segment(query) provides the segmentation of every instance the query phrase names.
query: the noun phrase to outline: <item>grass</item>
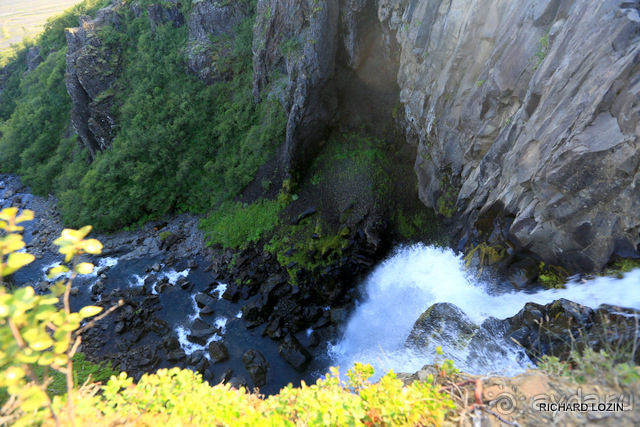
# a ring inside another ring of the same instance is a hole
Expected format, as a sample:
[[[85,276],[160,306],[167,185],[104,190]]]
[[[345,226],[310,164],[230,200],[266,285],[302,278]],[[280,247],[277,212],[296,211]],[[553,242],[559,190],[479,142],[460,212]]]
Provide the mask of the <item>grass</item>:
[[[49,0],[3,0],[0,4],[0,51],[10,48],[11,44],[17,44],[25,38],[31,38],[43,31],[44,25],[49,18],[59,14],[70,7],[81,2],[83,0],[57,0],[53,2]]]
[[[110,362],[105,365],[97,365],[87,360],[84,354],[80,353],[76,353],[73,358],[74,380],[76,387],[83,384],[91,376],[91,382],[99,382],[106,383],[112,375],[116,375],[119,373],[112,369]],[[65,395],[67,392],[65,375],[57,371],[49,370],[49,374],[52,380],[47,389],[47,393],[49,397]],[[45,370],[49,366],[32,365],[33,368],[39,380],[42,380],[46,373]],[[8,395],[5,388],[0,388],[0,405],[7,401]]]
[[[251,204],[244,204],[237,202],[226,202],[200,223],[204,231],[209,245],[219,244],[226,248],[244,248],[249,244],[258,242],[262,236],[271,231],[279,224],[279,213],[286,205],[288,201],[288,196],[281,192],[277,200],[270,200],[264,199]]]

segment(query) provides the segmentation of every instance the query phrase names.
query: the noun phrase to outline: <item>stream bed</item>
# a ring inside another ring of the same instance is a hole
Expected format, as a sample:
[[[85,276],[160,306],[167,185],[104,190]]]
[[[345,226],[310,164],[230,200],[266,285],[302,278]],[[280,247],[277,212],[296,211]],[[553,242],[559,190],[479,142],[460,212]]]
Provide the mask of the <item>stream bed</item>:
[[[116,312],[103,322],[88,349],[94,359],[122,360],[121,368],[147,371],[165,367],[178,366],[199,370],[209,382],[231,381],[240,385],[259,386],[262,393],[271,394],[290,383],[297,385],[302,379],[309,383],[326,373],[329,366],[339,366],[344,374],[356,361],[373,364],[378,378],[384,371],[414,372],[433,362],[438,345],[461,371],[477,374],[496,373],[514,375],[534,365],[522,349],[497,334],[487,333],[475,347],[466,344],[463,337],[439,339],[437,334],[427,345],[418,348],[407,341],[416,320],[435,303],[453,303],[475,324],[515,316],[528,301],[544,304],[563,298],[594,308],[605,303],[640,310],[640,270],[631,271],[621,279],[603,277],[588,281],[570,280],[565,289],[517,292],[496,282],[480,280],[465,268],[463,260],[451,250],[419,244],[397,248],[386,260],[375,266],[365,281],[359,285],[360,296],[342,328],[331,336],[319,335],[310,328],[297,333],[294,339],[311,352],[312,360],[304,369],[296,369],[282,357],[279,342],[264,335],[268,324],[247,325],[242,310],[262,295],[248,295],[239,302],[226,296],[229,284],[220,280],[197,226],[198,218],[183,215],[148,225],[139,230],[96,236],[105,246],[104,255],[90,259],[97,266],[94,273],[75,280],[72,309],[125,295],[128,299],[128,317]],[[40,291],[47,289],[46,272],[62,259],[51,243],[63,228],[52,201],[34,196],[12,175],[1,175],[0,180],[0,207],[17,206],[34,210],[36,219],[25,226],[24,237],[28,251],[36,254],[37,259],[12,277],[16,285],[30,284]],[[258,350],[267,366],[264,382],[253,377],[244,358],[250,350]],[[218,360],[209,345],[218,342],[223,344],[229,357]],[[149,359],[149,363],[138,366],[125,361],[128,354],[133,358]],[[171,247],[167,247],[167,239],[179,233],[184,237]],[[130,327],[139,312],[143,327]],[[158,237],[158,227],[165,233],[163,238]]]

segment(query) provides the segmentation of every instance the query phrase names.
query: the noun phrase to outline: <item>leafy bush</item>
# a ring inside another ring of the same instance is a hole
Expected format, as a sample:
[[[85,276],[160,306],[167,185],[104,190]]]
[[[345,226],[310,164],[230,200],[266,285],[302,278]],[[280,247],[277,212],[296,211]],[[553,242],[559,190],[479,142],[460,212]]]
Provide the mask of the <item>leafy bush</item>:
[[[156,374],[144,375],[134,387],[133,380],[124,373],[113,377],[104,388],[103,396],[86,396],[76,399],[75,422],[79,424],[116,422],[121,423],[134,422],[138,425],[225,425],[244,426],[267,425],[348,425],[358,426],[371,425],[442,425],[447,413],[455,408],[448,396],[437,391],[438,387],[426,382],[415,382],[407,387],[390,372],[375,384],[369,383],[368,378],[374,373],[370,365],[358,365],[349,372],[349,382],[345,384],[338,377],[338,370],[333,368],[331,374],[309,386],[303,383],[299,388],[289,386],[282,389],[279,394],[263,399],[243,388],[237,390],[228,385],[219,385],[212,387],[203,382],[200,375],[190,370],[172,369],[161,369]],[[64,410],[64,400],[56,398],[52,407],[60,412]]]
[[[68,280],[59,280],[51,289],[51,293],[44,296],[37,295],[32,287],[27,286],[10,293],[2,286],[2,279],[33,261],[35,257],[27,253],[17,252],[25,246],[20,233],[24,228],[16,224],[33,219],[33,211],[25,210],[18,216],[18,208],[5,208],[0,213],[0,228],[3,232],[0,241],[0,368],[0,387],[5,388],[11,397],[2,407],[1,419],[3,423],[18,419],[18,424],[27,425],[36,420],[31,418],[41,408],[48,408],[55,419],[56,415],[46,390],[51,381],[46,373],[39,378],[33,366],[47,366],[66,376],[67,393],[71,396],[73,389],[73,358],[81,341],[80,332],[90,326],[91,322],[79,330],[83,320],[98,314],[103,308],[94,306],[88,306],[73,314],[68,307],[72,279],[78,274],[90,274],[94,266],[87,262],[74,262],[71,270],[63,264],[53,268],[49,273],[52,278],[63,273],[73,272]],[[58,245],[67,263],[84,253],[97,254],[101,252],[102,245],[96,239],[83,239],[92,229],[88,226],[78,230],[65,229],[54,244]],[[63,298],[63,309],[58,309],[59,296]],[[69,413],[73,415],[73,406],[69,403]]]
[[[209,244],[220,244],[226,248],[236,248],[245,247],[250,243],[257,243],[263,235],[273,230],[279,223],[279,213],[287,205],[288,196],[281,192],[277,200],[261,200],[251,204],[246,204],[229,202],[225,203],[208,217],[202,221],[201,226],[205,231],[205,235]]]

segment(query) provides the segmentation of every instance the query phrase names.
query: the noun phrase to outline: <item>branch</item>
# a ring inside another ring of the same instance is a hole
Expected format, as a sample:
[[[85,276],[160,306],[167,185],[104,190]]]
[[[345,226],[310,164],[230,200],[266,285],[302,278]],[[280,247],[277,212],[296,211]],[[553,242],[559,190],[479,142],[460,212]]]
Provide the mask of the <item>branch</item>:
[[[76,331],[75,333],[76,337],[88,329],[94,327],[96,323],[104,318],[112,312],[118,308],[124,305],[124,300],[120,299],[117,304],[111,307],[102,314],[96,317],[89,322],[84,326]]]

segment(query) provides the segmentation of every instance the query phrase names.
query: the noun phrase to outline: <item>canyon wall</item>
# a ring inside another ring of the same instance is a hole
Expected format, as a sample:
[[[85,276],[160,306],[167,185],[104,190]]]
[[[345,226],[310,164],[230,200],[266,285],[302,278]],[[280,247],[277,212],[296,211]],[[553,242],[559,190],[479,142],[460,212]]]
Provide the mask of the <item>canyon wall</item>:
[[[546,261],[560,264],[572,270],[588,271],[603,266],[613,254],[635,256],[640,238],[639,191],[636,187],[639,163],[640,27],[639,2],[551,0],[531,2],[454,0],[450,1],[381,1],[378,18],[395,32],[402,48],[398,80],[401,89],[400,100],[405,105],[408,141],[419,145],[415,166],[421,199],[430,208],[455,211],[461,247],[470,239],[495,242],[505,237],[515,245],[527,248]]]
[[[454,244],[461,250],[482,242],[509,247],[508,252],[530,251],[542,260],[573,271],[590,271],[604,266],[614,255],[637,257],[640,240],[640,191],[636,186],[640,156],[640,1],[598,0],[543,0],[532,2],[461,0],[258,0],[253,35],[253,94],[257,102],[266,97],[278,97],[288,116],[286,140],[280,150],[280,168],[291,176],[301,176],[332,131],[364,131],[394,144],[414,148],[419,197],[426,206],[449,218],[454,230]],[[117,62],[110,51],[96,49],[98,38],[86,37],[99,22],[117,16],[105,10],[95,21],[68,31],[68,89],[74,100],[73,125],[92,153],[108,146],[117,124],[110,122],[108,89],[118,72],[91,78],[82,69]],[[220,78],[206,46],[211,36],[231,32],[232,24],[246,14],[243,2],[194,1],[189,16],[183,16],[169,3],[157,10],[149,6],[149,19],[189,26],[190,41],[186,54],[186,69],[210,84]]]
[[[353,77],[359,77],[368,59],[379,54],[387,69],[397,67],[396,76],[405,117],[396,117],[404,129],[407,142],[417,147],[415,169],[419,182],[419,196],[426,206],[454,219],[455,241],[460,250],[472,243],[507,244],[516,251],[526,248],[545,261],[562,265],[572,271],[589,271],[604,266],[613,254],[636,257],[640,236],[640,194],[636,186],[639,163],[640,25],[639,2],[584,0],[551,0],[531,2],[458,0],[382,0],[378,2],[261,0],[255,30],[255,86],[258,91],[271,70],[281,70],[287,79],[289,122],[287,142],[291,161],[305,160],[300,153],[313,153],[320,128],[324,130],[337,111],[344,117],[367,105],[340,107],[338,64],[353,70]],[[297,57],[279,55],[272,45],[285,37],[300,37],[301,49]],[[394,87],[383,78],[376,80],[374,72],[368,87]],[[377,19],[372,21],[372,9],[377,7]]]

